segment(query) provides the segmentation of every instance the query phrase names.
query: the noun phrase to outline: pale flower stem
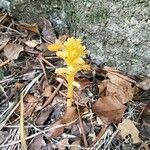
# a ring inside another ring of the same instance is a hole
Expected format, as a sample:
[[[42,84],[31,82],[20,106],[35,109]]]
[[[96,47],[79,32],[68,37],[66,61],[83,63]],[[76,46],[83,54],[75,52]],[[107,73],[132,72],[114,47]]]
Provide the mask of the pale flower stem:
[[[67,107],[71,107],[72,105],[73,91],[73,86],[74,76],[70,75],[68,78],[68,87],[67,100]]]

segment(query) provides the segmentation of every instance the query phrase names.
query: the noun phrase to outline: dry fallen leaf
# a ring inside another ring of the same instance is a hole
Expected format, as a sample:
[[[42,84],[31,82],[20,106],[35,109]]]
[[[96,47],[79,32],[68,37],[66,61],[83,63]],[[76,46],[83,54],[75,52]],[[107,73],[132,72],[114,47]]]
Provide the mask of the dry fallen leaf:
[[[107,80],[102,80],[104,81],[100,82],[98,86],[100,95],[102,96],[106,96],[106,92],[107,84],[111,82],[110,81],[109,79],[105,79]]]
[[[46,146],[45,140],[43,139],[43,135],[41,134],[39,135],[38,135],[31,141],[30,145],[30,149],[35,150],[41,150],[42,148],[42,147]]]
[[[47,85],[44,90],[42,94],[44,97],[50,97],[52,93],[52,86],[51,85]]]
[[[136,84],[136,86],[143,89],[143,90],[147,90],[150,89],[150,79],[147,79],[141,82]]]
[[[35,109],[35,107],[36,107],[39,100],[37,99],[39,98],[30,94],[27,94],[24,99],[24,118],[29,117],[30,117]],[[15,111],[16,113],[20,113],[20,107],[17,107]]]
[[[115,74],[111,72],[112,73],[108,73],[105,75],[107,75],[111,82],[117,85],[121,85],[125,84],[127,86],[131,85],[131,83],[135,83],[135,81],[131,82],[133,80],[131,79],[130,78],[125,76],[118,73],[117,75],[117,73]]]
[[[106,95],[106,96],[108,95],[112,95],[117,97],[120,102],[124,104],[132,100],[134,95],[134,90],[131,86],[127,86],[124,84],[119,86],[110,82],[107,82]]]
[[[39,44],[41,44],[39,42],[35,40],[33,40],[29,41],[31,40],[25,42],[25,43],[28,47],[33,48],[37,46]]]
[[[126,106],[121,103],[116,97],[112,96],[105,96],[101,98],[102,99],[97,100],[95,104],[94,103],[92,108],[93,112],[97,114],[105,124],[116,123],[120,122],[126,109]]]
[[[122,139],[126,139],[126,135],[127,136],[130,134],[133,141],[133,144],[140,143],[141,141],[139,137],[139,133],[138,129],[137,129],[132,121],[128,119],[124,119],[122,123],[119,123],[118,128],[120,131],[119,133],[122,138]]]
[[[30,94],[27,94],[24,99],[24,112],[25,118],[28,117],[30,117],[35,109],[36,106],[39,100],[38,97],[34,96]]]
[[[150,123],[150,104],[147,104],[144,108],[141,114],[141,119],[143,120],[143,124],[145,124],[149,125]]]
[[[60,136],[64,132],[64,126],[61,126],[61,125],[64,125],[62,124],[62,120],[58,120],[58,121],[56,121],[54,124],[51,125],[50,128],[53,130],[51,130],[47,133],[47,137],[49,140],[50,138],[54,138]],[[61,127],[60,126],[61,126]]]
[[[120,73],[120,70],[115,69],[117,68],[112,67],[104,66],[104,68],[102,68],[108,72],[115,72]]]
[[[77,146],[81,146],[80,145],[81,140],[79,139],[75,141],[71,144],[72,146],[71,145],[70,150],[79,150],[81,149]]]
[[[24,87],[25,84],[24,83],[16,82],[15,85],[15,89],[20,90]]]
[[[21,51],[25,50],[24,49],[22,45],[11,43],[7,44],[4,48],[4,53],[7,58],[11,60],[14,60],[18,58]]]
[[[108,73],[107,72],[107,77],[108,75],[109,79],[104,80],[100,83],[99,87],[99,91],[102,97],[103,96],[107,96],[112,95],[118,98],[119,101],[124,104],[132,100],[136,92],[136,88],[134,85],[132,88],[132,83],[131,83],[124,79],[114,74]]]
[[[65,124],[75,121],[78,117],[77,110],[76,112],[76,107],[67,107],[67,108],[62,119],[62,122]]]
[[[44,18],[43,18],[38,22],[40,27],[42,30],[42,34],[44,39],[49,42],[54,43],[56,39],[56,35],[55,35],[53,27],[50,21]]]
[[[43,125],[45,121],[46,121],[50,114],[53,110],[51,106],[47,106],[47,107],[41,110],[40,113],[37,117],[35,123],[38,125]]]
[[[104,67],[104,70],[108,72],[107,73],[106,75],[110,75],[110,78],[112,74],[112,76],[116,76],[125,80],[132,83],[136,83],[136,81],[131,78],[127,76],[122,74],[121,71],[118,70],[114,68],[108,67]]]
[[[20,24],[17,24],[17,27],[21,29],[24,29],[29,31],[34,32],[38,34],[39,34],[39,29],[37,24],[36,23],[32,24],[29,24],[24,23]]]
[[[73,83],[73,85],[77,87],[79,90],[83,90],[88,87],[92,84],[92,82],[86,79],[81,79],[83,80],[75,80]]]
[[[64,138],[66,139],[61,140],[57,143],[56,144],[57,149],[60,150],[66,150],[67,146],[66,145],[70,146],[68,145],[70,145],[68,141],[68,138]]]

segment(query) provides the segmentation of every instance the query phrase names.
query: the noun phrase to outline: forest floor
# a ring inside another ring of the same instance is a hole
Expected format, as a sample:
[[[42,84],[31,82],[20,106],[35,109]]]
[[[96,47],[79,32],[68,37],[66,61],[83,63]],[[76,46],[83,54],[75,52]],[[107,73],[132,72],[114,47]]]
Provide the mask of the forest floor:
[[[6,13],[0,12],[0,150],[17,150],[22,149],[22,136],[24,136],[25,141],[29,150],[45,150],[58,149],[63,150],[67,149],[72,150],[88,149],[95,150],[149,150],[150,142],[149,138],[150,136],[150,79],[145,77],[143,78],[135,76],[131,76],[114,68],[105,66],[102,64],[96,64],[97,60],[92,59],[88,56],[83,59],[89,64],[91,69],[87,71],[82,71],[77,74],[74,82],[73,105],[66,111],[67,82],[64,78],[55,74],[55,69],[65,66],[64,62],[53,52],[48,51],[47,46],[57,40],[63,43],[67,39],[68,35],[56,35],[54,30],[50,22],[43,18],[38,23],[30,24],[20,23]],[[25,133],[23,134],[24,129]]]

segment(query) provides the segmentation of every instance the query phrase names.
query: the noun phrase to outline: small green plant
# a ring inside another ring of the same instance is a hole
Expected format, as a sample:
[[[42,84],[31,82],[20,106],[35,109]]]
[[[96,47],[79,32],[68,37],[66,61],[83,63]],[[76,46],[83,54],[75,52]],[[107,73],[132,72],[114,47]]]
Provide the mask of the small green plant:
[[[63,68],[59,68],[55,70],[55,73],[59,75],[62,75],[67,81],[68,85],[67,102],[67,107],[71,107],[72,106],[73,96],[73,83],[75,76],[76,75],[78,71],[85,70],[89,69],[89,65],[87,65],[85,61],[84,61],[82,57],[86,54],[86,48],[81,43],[81,41],[82,40],[71,37],[72,38],[68,38],[67,41],[62,44],[60,42],[49,45],[48,48],[51,51],[57,51],[56,54],[58,56],[65,60],[66,65],[67,66]]]

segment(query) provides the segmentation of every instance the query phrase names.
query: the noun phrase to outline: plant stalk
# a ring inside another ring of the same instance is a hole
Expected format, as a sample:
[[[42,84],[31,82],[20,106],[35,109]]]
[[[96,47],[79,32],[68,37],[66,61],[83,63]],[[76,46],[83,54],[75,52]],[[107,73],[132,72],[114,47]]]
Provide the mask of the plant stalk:
[[[68,78],[68,87],[67,100],[67,107],[71,107],[72,106],[73,96],[73,87],[74,75],[69,75]]]

